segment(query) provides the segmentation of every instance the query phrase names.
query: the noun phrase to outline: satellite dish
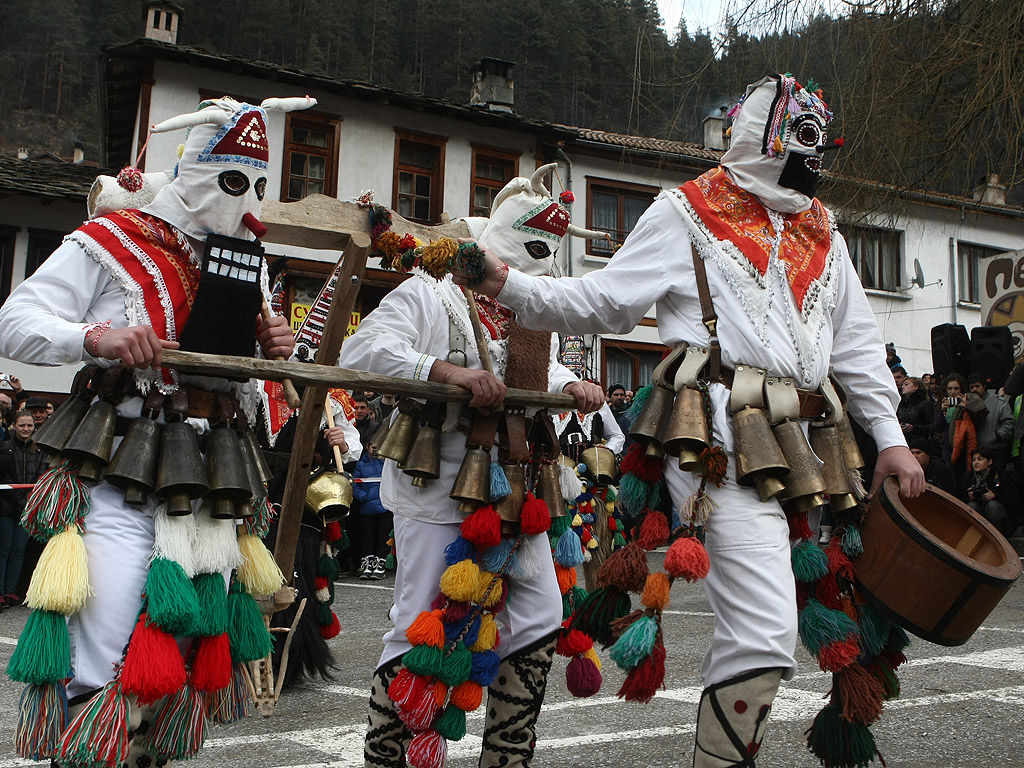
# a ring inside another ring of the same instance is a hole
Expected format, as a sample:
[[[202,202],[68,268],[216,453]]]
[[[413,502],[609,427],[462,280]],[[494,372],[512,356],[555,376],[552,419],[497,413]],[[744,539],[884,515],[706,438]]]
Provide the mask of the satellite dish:
[[[925,285],[925,280],[923,270],[921,265],[919,259],[915,258],[914,263],[914,276],[911,280],[911,284],[916,284],[918,288],[923,288]]]

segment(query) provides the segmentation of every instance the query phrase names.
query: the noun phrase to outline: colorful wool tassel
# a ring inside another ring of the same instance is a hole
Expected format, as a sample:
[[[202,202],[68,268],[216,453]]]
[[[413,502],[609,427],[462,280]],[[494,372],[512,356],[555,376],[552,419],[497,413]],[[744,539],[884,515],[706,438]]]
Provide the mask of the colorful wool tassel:
[[[483,690],[481,685],[472,680],[468,680],[458,685],[453,687],[451,691],[450,702],[465,712],[473,712],[482,704]]]
[[[442,648],[445,642],[445,631],[441,611],[436,609],[431,611],[422,611],[406,632],[406,639],[413,645],[425,645],[436,648]]]
[[[72,526],[80,531],[84,529],[84,519],[90,510],[90,496],[88,488],[79,478],[77,470],[70,459],[64,459],[42,473],[29,494],[21,519],[22,527],[35,539],[43,541]]]
[[[477,683],[483,687],[488,687],[496,679],[501,662],[501,657],[493,650],[472,654],[471,663],[470,680]]]
[[[645,658],[651,654],[659,631],[658,623],[652,618],[648,616],[642,616],[636,621],[624,632],[610,649],[609,654],[613,661],[624,671],[629,671],[633,669]]]
[[[461,639],[442,659],[441,667],[437,676],[440,680],[449,686],[454,686],[469,680],[472,666],[471,654]]]
[[[674,578],[682,578],[689,582],[693,582],[705,578],[710,568],[710,563],[706,550],[697,536],[682,536],[674,541],[670,546],[666,555],[664,563],[665,570]]]
[[[492,461],[490,465],[490,480],[489,497],[492,502],[503,498],[512,493],[512,489],[510,485],[500,462]]]
[[[668,540],[670,533],[668,520],[662,512],[653,509],[643,519],[637,541],[641,549],[650,551],[664,545]]]
[[[427,730],[415,735],[410,742],[406,754],[406,758],[410,768],[443,768],[447,755],[447,745],[445,740],[436,730]]]
[[[194,515],[167,515],[167,502],[162,502],[156,508],[154,515],[154,538],[153,555],[154,559],[161,558],[177,562],[189,578],[193,578],[197,573],[194,555],[196,524]]]
[[[30,614],[8,663],[6,672],[10,680],[35,685],[61,681],[71,676],[71,666],[70,643],[65,615],[52,611],[33,610]]]
[[[198,638],[196,642],[196,651],[191,664],[191,684],[198,690],[212,693],[231,685],[232,663],[229,638],[226,632],[219,635]]]
[[[63,682],[49,682],[36,685],[27,685],[23,690],[19,701],[18,720],[15,733],[14,742],[17,753],[27,760],[40,761],[55,754],[67,719],[67,702],[66,689]]]
[[[193,685],[186,684],[174,695],[166,698],[156,707],[150,727],[141,738],[141,746],[148,751],[171,760],[186,760],[197,756],[202,749],[207,733],[207,720],[204,701],[201,693]]]
[[[228,597],[228,630],[232,660],[241,663],[264,659],[273,649],[273,639],[258,606],[252,596],[247,591],[244,583],[237,579],[232,584]]]
[[[403,664],[407,670],[423,677],[437,677],[440,673],[444,655],[441,648],[424,645],[419,645],[412,648],[403,655]]]
[[[234,520],[213,519],[210,515],[210,503],[205,501],[194,516],[196,525],[194,556],[195,569],[197,573],[209,573],[226,572],[239,567],[243,561],[236,534]]]
[[[864,552],[861,536],[858,529],[851,525],[847,525],[844,530],[841,541],[843,550],[849,558],[855,558]]]
[[[839,706],[830,702],[816,716],[811,726],[806,732],[808,749],[825,765],[831,768],[867,768],[879,753],[870,730],[866,725],[845,720]]]
[[[798,625],[799,634],[805,646],[811,654],[817,657],[824,646],[844,641],[850,637],[856,638],[858,629],[856,623],[843,612],[829,609],[814,599],[810,599],[799,616]]]
[[[466,712],[456,706],[450,705],[445,707],[435,720],[432,727],[445,739],[449,741],[457,741],[462,739],[466,734]]]
[[[559,485],[561,496],[566,503],[570,503],[576,500],[583,492],[583,486],[577,473],[571,468],[563,464],[559,464]]]
[[[227,631],[228,620],[227,603],[227,589],[223,575],[218,572],[197,574],[193,581],[200,608],[200,612],[192,632],[193,636],[213,636],[221,634]]]
[[[55,756],[57,764],[66,765],[87,765],[96,768],[118,768],[126,761],[129,747],[129,702],[121,687],[119,680],[115,679],[104,686],[86,705],[65,729]]]
[[[151,562],[146,581],[145,592],[150,620],[160,628],[172,635],[190,635],[200,617],[200,604],[194,585],[180,564],[174,561],[161,558],[156,558]]]
[[[656,572],[649,575],[641,598],[642,605],[651,610],[660,612],[665,610],[669,604],[671,584],[669,577],[664,572]]]
[[[244,519],[244,524],[247,532],[262,539],[266,537],[269,532],[270,526],[276,514],[273,506],[267,497],[265,496],[253,502],[252,506],[254,514]],[[334,525],[338,525],[335,521]]]
[[[596,578],[599,585],[614,586],[625,592],[641,592],[644,588],[649,571],[646,554],[635,541],[622,549],[610,555],[598,570]]]
[[[175,693],[185,684],[186,676],[184,662],[174,637],[151,622],[144,611],[139,617],[129,642],[120,676],[121,688],[125,694],[134,694],[140,704],[148,704]]]
[[[259,537],[242,532],[238,537],[239,548],[243,558],[243,563],[238,567],[239,578],[249,587],[253,594],[262,595],[273,595],[286,581],[276,561],[273,556]]]
[[[500,517],[492,505],[485,505],[480,507],[463,521],[461,528],[461,533],[463,537],[481,550],[497,545],[501,541],[500,522]]]
[[[813,542],[808,540],[797,543],[791,550],[791,564],[795,578],[799,581],[807,583],[814,582],[828,575],[829,567],[828,557],[823,549]]]
[[[471,543],[460,535],[445,548],[445,562],[447,566],[450,566],[467,559],[473,559],[475,555],[475,548]]]
[[[250,684],[246,667],[242,664],[231,664],[231,682],[229,686],[207,694],[205,698],[206,708],[210,719],[214,724],[225,725],[236,722],[252,714],[254,708],[250,692]]]
[[[601,673],[593,661],[585,656],[581,655],[572,658],[567,667],[566,676],[566,685],[571,695],[577,698],[586,698],[594,695],[599,692],[603,681]]]
[[[881,716],[885,694],[885,690],[881,682],[862,666],[856,664],[852,664],[834,674],[834,694],[841,706],[843,719],[849,722],[869,725]]]
[[[47,542],[32,574],[25,602],[30,608],[56,612],[67,616],[78,612],[92,593],[88,579],[88,564],[84,540],[78,528],[72,525],[50,538]]]
[[[609,586],[600,588],[590,593],[578,607],[572,619],[571,626],[583,632],[606,647],[615,641],[611,628],[612,621],[629,613],[630,601],[628,594],[616,587]]]
[[[649,703],[653,698],[657,690],[663,687],[664,683],[666,654],[659,627],[655,643],[650,654],[628,673],[617,695],[627,701],[645,703]]]
[[[580,565],[584,562],[584,554],[582,545],[579,536],[569,527],[558,539],[554,549],[553,556],[556,562],[568,568],[574,568]]]
[[[535,497],[532,493],[528,492],[522,509],[520,522],[522,533],[526,535],[536,535],[547,532],[551,525],[551,516],[546,504],[543,500]]]
[[[399,716],[406,725],[413,731],[421,731],[429,727],[435,717],[438,708],[435,695],[433,682],[427,677],[420,675],[413,675],[414,679],[406,691],[400,686],[396,691],[395,684],[399,678],[389,688],[389,695],[396,704]]]
[[[440,585],[442,592],[451,599],[460,602],[470,602],[476,593],[480,576],[480,568],[470,560],[464,560],[447,568],[442,575]]]
[[[791,541],[805,541],[811,539],[813,535],[808,523],[806,513],[802,512],[787,512],[786,515],[789,532],[789,537]]]

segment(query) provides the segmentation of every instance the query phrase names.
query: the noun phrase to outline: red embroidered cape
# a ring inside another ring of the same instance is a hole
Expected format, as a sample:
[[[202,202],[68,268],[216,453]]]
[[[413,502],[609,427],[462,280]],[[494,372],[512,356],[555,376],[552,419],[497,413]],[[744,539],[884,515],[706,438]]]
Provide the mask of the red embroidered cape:
[[[732,182],[721,166],[683,184],[680,188],[702,221],[717,239],[734,243],[761,275],[765,275],[774,238],[774,229],[766,209],[755,197]],[[831,246],[831,229],[825,209],[815,198],[809,210],[800,213],[783,215],[786,225],[778,255],[787,264],[787,275],[798,309],[802,310],[804,300],[812,284],[822,276]]]

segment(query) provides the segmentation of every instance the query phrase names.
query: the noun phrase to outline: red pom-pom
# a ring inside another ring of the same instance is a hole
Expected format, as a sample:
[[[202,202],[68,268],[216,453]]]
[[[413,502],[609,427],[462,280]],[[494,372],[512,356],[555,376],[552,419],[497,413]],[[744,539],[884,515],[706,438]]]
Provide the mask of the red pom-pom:
[[[176,692],[185,684],[186,676],[184,662],[174,637],[154,625],[148,624],[148,615],[144,612],[139,618],[130,640],[121,675],[122,690],[127,694],[135,694],[140,704],[147,704]]]
[[[857,660],[860,653],[859,643],[856,636],[851,636],[843,641],[826,645],[819,650],[818,659],[820,668],[826,672],[837,672]]]
[[[621,462],[620,469],[622,474],[633,474],[640,480],[649,484],[655,483],[662,480],[664,460],[657,457],[647,456],[645,446],[635,442],[629,449]]]
[[[410,742],[406,754],[407,764],[413,768],[443,768],[447,755],[447,747],[445,739],[435,730],[429,730],[415,735]]]
[[[789,531],[789,537],[791,541],[804,541],[812,538],[813,534],[808,524],[806,513],[802,512],[786,514]]]
[[[609,531],[613,532],[618,531],[619,527],[618,523],[614,517],[609,516],[607,519],[607,526]]]
[[[546,503],[541,499],[537,499],[533,494],[528,492],[522,509],[520,522],[521,530],[524,535],[534,535],[543,533],[549,530],[551,525],[551,517]]]
[[[578,655],[569,662],[566,672],[566,684],[569,691],[574,697],[581,698],[592,696],[599,692],[603,680],[600,671],[591,659]]]
[[[618,697],[632,702],[648,703],[652,700],[657,690],[664,685],[666,651],[661,637],[659,635],[650,655],[645,658],[632,670],[628,674],[617,694]]]
[[[665,570],[675,578],[682,578],[689,582],[697,581],[706,577],[710,567],[708,555],[702,543],[696,537],[686,536],[678,539],[669,547],[664,563]]]
[[[339,634],[341,629],[339,620],[336,614],[332,610],[330,624],[320,626],[319,629],[322,636],[325,640],[331,639]]]
[[[232,666],[230,651],[230,642],[227,633],[217,635],[198,638],[197,650],[191,666],[191,683],[197,690],[212,692],[225,688],[231,684]]]
[[[825,550],[828,557],[828,569],[830,573],[849,582],[853,582],[855,575],[854,567],[848,556],[842,551],[840,537],[834,537],[830,541]]]
[[[119,186],[131,193],[139,192],[143,186],[143,177],[142,172],[139,168],[131,166],[127,166],[119,172],[116,179]]]
[[[437,711],[434,682],[430,679],[411,672],[404,667],[388,688],[388,695],[395,703],[402,721],[414,731],[423,730],[429,727]]]
[[[845,138],[841,136],[836,138],[833,142],[836,146],[842,148],[845,144]]]
[[[575,196],[571,190],[567,190],[562,192],[559,196],[559,201],[564,205],[568,205],[572,204],[575,200]]]
[[[486,505],[479,508],[462,522],[461,529],[462,536],[468,541],[480,549],[487,549],[496,545],[501,542],[500,517],[492,505]]]
[[[585,545],[593,538],[589,525],[584,525],[581,530],[579,535],[582,544]]]
[[[819,580],[815,588],[815,596],[817,600],[827,607],[834,610],[841,610],[841,602],[839,588],[835,577],[829,574]]]
[[[650,551],[666,543],[670,534],[669,524],[667,519],[662,512],[655,510],[648,513],[642,521],[637,541],[640,547],[646,551]]]
[[[314,586],[317,591],[324,589],[329,589],[330,585],[330,581],[325,577],[320,576],[316,576],[314,580]]]
[[[556,651],[559,655],[571,658],[581,654],[593,647],[593,641],[587,634],[575,629],[569,629],[568,631],[564,630],[560,635],[556,643]]]
[[[342,530],[339,522],[335,521],[327,524],[324,530],[324,537],[329,542],[334,542],[342,537]]]

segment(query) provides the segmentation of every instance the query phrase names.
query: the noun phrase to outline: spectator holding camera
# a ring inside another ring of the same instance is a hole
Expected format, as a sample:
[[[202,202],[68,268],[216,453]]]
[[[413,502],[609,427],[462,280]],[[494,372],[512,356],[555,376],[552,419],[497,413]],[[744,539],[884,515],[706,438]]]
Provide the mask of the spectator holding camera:
[[[995,451],[986,446],[974,449],[971,459],[972,470],[968,477],[968,482],[964,499],[973,509],[984,517],[1004,535],[1010,535],[1006,489],[994,464]]]
[[[942,458],[949,466],[953,474],[958,494],[966,488],[965,482],[970,469],[971,456],[978,445],[977,429],[968,406],[966,394],[966,381],[959,373],[951,373],[944,380],[940,388],[944,395],[936,404],[933,422],[933,430],[938,433]]]

